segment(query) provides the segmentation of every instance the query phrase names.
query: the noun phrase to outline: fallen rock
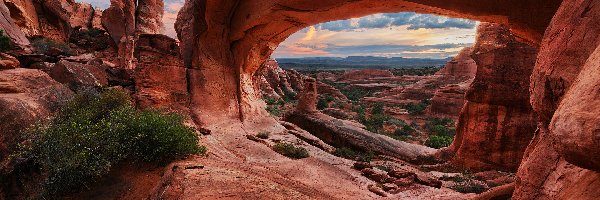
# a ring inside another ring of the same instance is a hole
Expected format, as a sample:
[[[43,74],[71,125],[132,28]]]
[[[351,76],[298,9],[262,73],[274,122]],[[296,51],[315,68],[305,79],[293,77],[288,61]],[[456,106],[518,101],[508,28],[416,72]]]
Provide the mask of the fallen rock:
[[[355,126],[353,122],[337,119],[317,111],[316,106],[317,93],[315,80],[309,77],[305,82],[304,88],[299,94],[296,110],[286,115],[283,120],[292,123],[309,132],[322,140],[326,143],[338,147],[343,146],[366,151],[371,151],[377,154],[385,155],[411,162],[419,162],[431,157],[435,150],[421,145],[411,144],[393,139],[386,136],[373,133]]]
[[[361,173],[366,177],[374,181],[381,183],[390,183],[396,180],[393,178],[387,175],[384,171],[378,170],[371,168],[365,168],[361,170]]]
[[[331,153],[335,152],[335,148],[329,145],[321,140],[310,133],[293,124],[288,122],[280,121],[280,124],[284,126],[289,132],[295,136],[311,145],[316,147],[322,150]]]
[[[4,53],[0,53],[0,70],[12,69],[19,68],[20,66],[20,62],[14,57],[10,55]]]
[[[386,184],[382,184],[382,189],[387,192],[390,191],[397,190],[398,188],[398,186],[394,184],[390,183],[384,183]]]
[[[398,186],[400,187],[404,187],[412,185],[415,183],[415,179],[414,176],[409,176],[411,177],[401,178],[396,179],[393,183]]]
[[[58,62],[50,69],[49,74],[53,79],[68,86],[71,90],[76,91],[87,88],[94,87],[102,87],[108,85],[108,81],[106,72],[102,69],[96,66],[72,62],[62,60]]]
[[[405,178],[415,176],[415,173],[407,170],[401,169],[393,169],[388,172],[388,174],[389,176],[400,179],[401,178]]]
[[[383,189],[374,185],[370,185],[366,188],[368,188],[368,190],[378,195],[383,197],[387,197],[388,195]]]
[[[424,173],[416,173],[415,180],[417,183],[428,186],[437,188],[441,188],[442,184],[442,182],[434,177],[431,176]]]

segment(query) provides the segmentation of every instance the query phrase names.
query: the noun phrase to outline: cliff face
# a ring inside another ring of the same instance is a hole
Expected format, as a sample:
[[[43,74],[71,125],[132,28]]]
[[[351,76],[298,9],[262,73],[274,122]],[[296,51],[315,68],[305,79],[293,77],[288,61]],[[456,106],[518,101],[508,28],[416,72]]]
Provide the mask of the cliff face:
[[[260,91],[260,97],[266,99],[270,98],[276,100],[280,100],[290,95],[294,96],[303,89],[303,80],[304,76],[294,70],[284,70],[280,68],[276,60],[267,60],[263,65],[254,75],[253,82],[255,86],[257,91]]]
[[[600,2],[589,0],[582,1],[568,0],[563,2],[547,30],[541,46],[531,80],[531,103],[535,112],[539,113],[540,119],[535,137],[529,146],[517,173],[517,186],[513,198],[518,199],[596,199],[600,198],[600,193],[597,189],[600,185],[600,169],[598,165],[598,142],[599,107],[598,97],[600,93],[598,75],[598,49],[600,45],[600,27],[596,26],[600,21]]]
[[[506,26],[490,23],[482,23],[478,28],[477,40],[471,56],[477,64],[477,74],[466,95],[467,102],[461,112],[457,126],[457,135],[449,149],[454,151],[455,155],[451,162],[457,165],[477,171],[491,169],[495,169],[507,171],[516,171],[524,151],[532,137],[536,127],[535,119],[531,108],[528,102],[529,93],[528,91],[529,77],[534,66],[537,49],[517,41],[515,36],[510,32]]]

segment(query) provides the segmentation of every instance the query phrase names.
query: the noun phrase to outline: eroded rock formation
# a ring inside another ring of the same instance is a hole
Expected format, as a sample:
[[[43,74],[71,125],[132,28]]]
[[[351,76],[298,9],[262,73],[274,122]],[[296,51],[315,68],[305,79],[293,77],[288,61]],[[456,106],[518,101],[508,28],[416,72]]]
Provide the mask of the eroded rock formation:
[[[187,70],[184,66],[180,57],[179,50],[175,40],[164,35],[144,34],[140,36],[135,48],[135,56],[138,61],[134,76],[136,92],[134,96],[139,107],[146,108],[160,108],[187,114],[189,102]]]
[[[531,103],[533,108],[540,116],[540,120],[536,134],[526,152],[517,174],[516,190],[513,195],[513,199],[600,199],[600,194],[597,190],[600,178],[597,162],[597,140],[592,139],[598,136],[598,115],[598,73],[598,48],[600,44],[600,27],[596,26],[600,21],[600,2],[592,0],[577,1],[573,0],[565,0],[562,4],[552,21],[542,42],[536,65],[531,78]]]
[[[0,27],[7,36],[11,38],[11,41],[15,43],[16,44],[23,46],[29,45],[29,41],[26,37],[26,34],[21,30],[12,17],[10,11],[6,5],[4,1],[0,1]]]
[[[378,154],[385,155],[408,161],[418,162],[432,154],[434,150],[427,147],[407,143],[384,136],[370,132],[355,125],[355,122],[337,119],[322,113],[317,110],[316,105],[318,95],[315,80],[311,78],[306,78],[304,88],[299,94],[298,104],[294,112],[286,115],[284,121],[290,122],[308,131],[330,145],[337,147],[348,147],[358,149],[364,151],[371,151]]]
[[[179,13],[176,28],[179,38],[183,45],[182,54],[186,66],[195,69],[191,79],[202,80],[191,85],[193,101],[199,104],[193,106],[200,116],[210,116],[201,120],[212,121],[217,119],[252,120],[267,115],[252,84],[252,76],[264,61],[269,58],[275,47],[290,35],[305,27],[322,22],[366,15],[374,13],[387,12],[413,11],[504,23],[510,25],[518,35],[529,41],[539,41],[544,30],[560,2],[556,0],[551,1],[527,2],[512,0],[508,2],[485,1],[474,4],[470,1],[459,1],[447,2],[423,0],[401,1],[380,1],[372,0],[350,1],[329,1],[317,3],[310,1],[216,1],[188,0]],[[541,8],[537,5],[546,5]]]
[[[162,27],[162,18],[164,10],[163,9],[164,5],[162,0],[143,0],[139,1],[129,0],[111,0],[111,6],[103,12],[101,18],[102,24],[111,36],[117,46],[120,65],[128,69],[132,69],[135,68],[133,55],[136,41],[139,34],[156,34],[161,33]]]
[[[296,95],[303,88],[303,84],[302,80],[304,76],[294,70],[284,70],[280,68],[276,60],[267,60],[263,65],[255,74],[253,78],[253,81],[257,90],[261,91],[261,97],[266,99],[270,98],[275,100],[279,100],[283,99],[287,96],[289,98]]]
[[[537,49],[516,40],[515,36],[505,26],[492,23],[482,23],[478,28],[477,40],[471,55],[477,64],[477,74],[466,95],[467,102],[463,108],[459,118],[455,140],[449,149],[456,153],[451,163],[473,170],[483,170],[494,169],[508,171],[515,171],[520,163],[524,151],[532,137],[536,128],[535,116],[528,102],[529,92],[529,78],[534,66]]]

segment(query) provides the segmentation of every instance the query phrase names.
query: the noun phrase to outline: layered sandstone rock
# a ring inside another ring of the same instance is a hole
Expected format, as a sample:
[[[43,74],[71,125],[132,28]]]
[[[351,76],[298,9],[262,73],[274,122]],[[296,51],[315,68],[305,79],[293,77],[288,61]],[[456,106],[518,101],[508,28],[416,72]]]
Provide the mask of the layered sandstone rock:
[[[94,16],[94,11],[93,7],[89,4],[85,3],[77,3],[73,0],[44,0],[43,3],[44,8],[52,13],[67,24],[72,28],[82,28],[86,29],[90,27]]]
[[[529,146],[517,174],[516,189],[512,199],[596,199],[600,198],[598,190],[600,177],[597,161],[597,142],[598,106],[598,48],[600,44],[600,37],[597,37],[600,27],[594,25],[600,23],[600,2],[591,0],[580,1],[566,0],[561,6],[551,23],[542,42],[536,65],[532,75],[531,90],[531,102],[534,110],[540,114],[539,128],[535,138]]]
[[[394,76],[391,71],[387,70],[381,70],[369,69],[367,70],[358,70],[345,72],[340,78],[339,81],[351,81],[368,79],[384,77],[392,77]]]
[[[480,170],[495,169],[509,171],[515,171],[520,163],[524,150],[533,136],[536,126],[535,118],[528,101],[529,93],[528,88],[530,75],[534,65],[537,49],[526,44],[517,41],[515,37],[505,26],[491,23],[482,23],[478,28],[477,42],[474,47],[472,56],[477,64],[477,74],[466,96],[467,102],[463,109],[459,118],[455,140],[449,148],[456,153],[452,160],[454,164],[474,170]]]
[[[163,31],[163,23],[162,21],[164,9],[164,5],[163,0],[140,0],[137,5],[136,22],[136,32],[143,34],[160,34],[165,31]]]
[[[255,85],[261,92],[261,98],[269,98],[277,100],[288,98],[295,96],[298,92],[302,90],[303,84],[302,79],[305,77],[294,70],[284,70],[279,67],[277,61],[273,60],[267,60],[263,65],[255,74],[253,77],[253,81]]]
[[[140,36],[136,45],[135,55],[138,62],[134,75],[135,85],[135,98],[138,106],[142,108],[158,108],[185,113],[188,112],[189,100],[187,70],[184,66],[180,56],[178,47],[175,40],[164,35],[157,35],[145,34]]]
[[[477,70],[477,65],[471,56],[474,48],[468,47],[462,50],[454,59],[450,61],[435,74],[441,79],[447,79],[448,85],[436,90],[431,100],[431,105],[427,111],[429,115],[440,117],[448,117],[456,119],[466,101],[464,97],[468,88],[475,77]]]
[[[14,57],[4,53],[0,53],[0,70],[12,69],[19,68],[20,66],[20,62],[15,58]]]
[[[3,172],[4,168],[7,167],[9,155],[16,149],[16,144],[24,139],[21,131],[37,122],[46,120],[53,111],[55,111],[71,97],[73,93],[67,88],[61,84],[53,80],[45,73],[39,70],[18,68],[20,69],[16,69],[0,71],[0,111],[0,122],[0,160],[0,172]]]
[[[0,28],[3,30],[4,34],[11,38],[11,41],[18,45],[23,46],[29,45],[29,41],[26,37],[26,35],[17,25],[11,16],[11,13],[4,1],[0,1]]]
[[[135,9],[136,9],[134,0],[111,0],[111,6],[103,12],[101,20],[103,25],[117,46],[118,51],[119,63],[124,68],[130,69],[134,68],[133,63],[133,56],[135,44]]]

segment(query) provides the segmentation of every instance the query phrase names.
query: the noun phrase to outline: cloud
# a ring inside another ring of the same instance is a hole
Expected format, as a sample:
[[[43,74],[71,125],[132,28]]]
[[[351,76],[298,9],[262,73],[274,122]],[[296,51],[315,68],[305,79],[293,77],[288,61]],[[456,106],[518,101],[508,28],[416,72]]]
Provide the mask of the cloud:
[[[450,44],[416,45],[362,45],[342,46],[330,43],[324,44],[309,45],[298,43],[294,44],[288,45],[281,45],[277,50],[274,56],[278,58],[287,57],[325,56],[330,56],[341,57],[361,55],[391,57],[424,58],[445,58],[455,56],[462,48],[472,46],[470,43],[458,44]]]
[[[402,13],[391,13],[371,15],[357,19],[356,23],[352,23],[352,19],[348,20],[342,20],[325,23],[319,26],[320,29],[334,31],[353,31],[372,28],[389,28],[399,26],[407,26],[409,30],[424,29],[446,29],[450,28],[463,29],[470,29],[474,28],[477,22],[465,19],[458,19],[426,14],[419,14],[411,12],[404,12]]]

